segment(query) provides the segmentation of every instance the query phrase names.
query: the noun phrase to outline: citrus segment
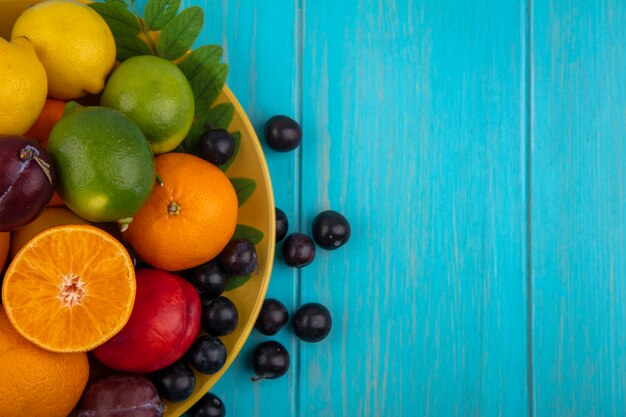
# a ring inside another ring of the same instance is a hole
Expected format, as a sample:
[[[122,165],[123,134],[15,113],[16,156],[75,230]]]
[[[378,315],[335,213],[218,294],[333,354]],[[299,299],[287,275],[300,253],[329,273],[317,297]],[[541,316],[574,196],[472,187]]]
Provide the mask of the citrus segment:
[[[132,261],[122,244],[104,231],[89,225],[69,225],[50,228],[37,235],[20,250],[10,264],[5,276],[2,288],[2,300],[9,319],[19,333],[35,344],[47,350],[59,352],[73,352],[90,350],[103,343],[121,330],[128,320],[133,306],[136,288],[135,276]]]
[[[0,416],[38,417],[54,417],[67,416],[78,402],[87,382],[89,374],[88,358],[86,353],[59,353],[51,352],[41,349],[20,336],[8,320],[4,311],[0,306],[0,361],[2,368],[0,375]]]
[[[236,226],[238,207],[237,197],[231,182],[219,168],[195,156],[181,153],[168,153],[155,157],[157,171],[162,181],[162,185],[157,185],[149,199],[135,216],[127,231],[122,234],[123,238],[128,241],[142,259],[151,265],[169,271],[176,271],[194,267],[211,259],[218,255],[232,237]]]

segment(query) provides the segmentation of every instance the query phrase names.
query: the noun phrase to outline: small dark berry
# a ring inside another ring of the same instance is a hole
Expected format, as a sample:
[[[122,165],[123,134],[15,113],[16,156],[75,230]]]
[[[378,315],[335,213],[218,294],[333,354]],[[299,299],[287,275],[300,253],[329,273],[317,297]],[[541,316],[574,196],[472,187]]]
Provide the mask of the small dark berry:
[[[332,326],[332,318],[327,308],[318,303],[309,303],[301,306],[295,313],[292,322],[293,330],[297,337],[306,342],[318,342],[327,337],[331,330]]]
[[[288,351],[283,345],[276,341],[267,341],[256,346],[253,352],[252,361],[252,365],[257,377],[250,378],[254,381],[261,379],[276,379],[283,375],[288,371],[290,364],[290,357]]]
[[[233,240],[228,243],[219,256],[220,263],[226,272],[233,275],[243,275],[254,271],[258,263],[256,250],[254,244],[247,240]]]
[[[199,141],[199,153],[200,157],[215,165],[222,165],[228,162],[233,157],[235,150],[235,141],[230,133],[223,129],[218,129],[214,130],[210,130],[203,133]]]
[[[187,352],[187,358],[196,369],[201,373],[209,375],[213,374],[222,369],[226,361],[227,355],[226,347],[219,338],[213,336],[205,335],[199,337],[192,345]]]
[[[266,299],[264,302],[254,327],[262,334],[269,336],[275,335],[288,321],[288,313],[286,307],[279,301],[275,299]]]
[[[276,216],[276,242],[279,242],[284,239],[287,234],[288,230],[288,219],[285,213],[279,208],[275,208]]]
[[[227,275],[220,263],[216,260],[212,260],[196,267],[183,272],[183,276],[195,287],[200,295],[204,299],[213,298],[222,294],[227,284]]]
[[[195,405],[191,407],[187,414],[190,417],[225,417],[225,407],[223,403],[220,398],[209,392],[202,397]]]
[[[299,233],[295,233],[288,236],[283,244],[282,251],[284,260],[287,265],[294,267],[302,267],[311,263],[315,257],[315,246],[312,240],[307,235]]]
[[[196,382],[194,373],[186,364],[179,362],[153,373],[150,377],[161,397],[166,400],[172,402],[181,402],[188,398],[193,392]]]
[[[223,336],[232,333],[238,325],[238,312],[232,301],[225,297],[221,296],[216,298],[204,301],[202,306],[201,325],[204,330],[211,335],[216,336]]]
[[[265,135],[268,146],[272,149],[279,152],[285,152],[290,151],[298,147],[302,140],[302,131],[300,125],[294,120],[286,116],[278,115],[269,119],[265,125]]]
[[[318,214],[313,221],[312,227],[313,237],[316,243],[321,247],[328,250],[333,250],[338,248],[345,244],[350,239],[351,233],[351,228],[347,219],[341,214],[332,210],[328,210]]]

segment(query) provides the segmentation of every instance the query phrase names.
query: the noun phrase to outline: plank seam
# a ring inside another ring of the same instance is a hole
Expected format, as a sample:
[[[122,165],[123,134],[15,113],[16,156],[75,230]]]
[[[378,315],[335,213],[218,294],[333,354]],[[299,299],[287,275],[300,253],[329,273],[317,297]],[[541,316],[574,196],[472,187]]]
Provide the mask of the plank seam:
[[[533,11],[533,0],[527,0],[525,18],[525,39],[526,49],[524,57],[526,61],[525,88],[525,100],[526,104],[525,125],[526,133],[525,138],[526,170],[525,174],[526,188],[526,213],[527,217],[526,228],[526,246],[527,256],[526,260],[527,278],[527,369],[528,413],[529,417],[534,417],[535,413],[534,370],[534,355],[533,346],[534,342],[533,309],[533,270],[532,247],[532,138],[533,132],[532,128],[533,106],[533,23],[532,19]]]
[[[296,101],[297,111],[297,118],[304,130],[303,93],[303,80],[304,72],[303,68],[304,38],[304,14],[305,0],[298,0],[296,14],[296,35],[298,38],[296,44],[296,72],[297,82],[295,87],[297,96]],[[303,192],[302,188],[303,180],[302,166],[303,156],[303,146],[298,147],[298,154],[296,160],[296,177],[298,182],[297,187],[297,195],[298,230],[303,230],[304,221],[303,204]],[[301,406],[301,395],[302,385],[301,381],[302,371],[302,365],[301,344],[298,340],[296,343],[296,357],[295,402],[296,415],[299,417],[302,415]],[[298,309],[302,303],[302,276],[301,269],[297,267],[296,276],[296,303]]]

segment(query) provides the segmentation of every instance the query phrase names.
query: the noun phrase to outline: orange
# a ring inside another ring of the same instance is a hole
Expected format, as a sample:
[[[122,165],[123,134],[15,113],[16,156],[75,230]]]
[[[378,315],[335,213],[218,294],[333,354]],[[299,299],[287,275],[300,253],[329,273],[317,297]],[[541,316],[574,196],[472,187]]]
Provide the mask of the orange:
[[[63,115],[64,111],[65,102],[63,101],[48,98],[45,103],[43,109],[34,124],[23,136],[37,140],[46,149],[50,132],[54,126]]]
[[[55,207],[64,206],[64,203],[59,194],[55,191],[51,198],[50,202],[48,203],[48,207]]]
[[[41,417],[54,417],[67,416],[78,402],[87,382],[89,374],[88,358],[86,353],[56,353],[47,351],[37,347],[22,337],[12,326],[2,308],[0,308],[0,363],[2,363],[2,372],[0,372],[0,416]]]
[[[67,225],[53,227],[42,232],[29,241],[17,254],[10,264],[5,276],[2,288],[2,299],[8,318],[20,334],[41,348],[57,352],[69,352],[88,351],[98,346],[119,332],[129,319],[135,298],[136,284],[132,261],[122,244],[101,229],[88,225]]]
[[[21,248],[36,235],[42,231],[58,225],[79,224],[89,224],[89,222],[75,214],[68,209],[59,207],[48,207],[42,212],[37,219],[25,226],[17,230],[12,232],[10,252],[13,258]]]
[[[170,271],[177,271],[193,267],[208,261],[218,255],[232,237],[236,226],[238,207],[237,197],[231,182],[219,168],[195,156],[181,153],[169,153],[160,155],[155,158],[157,172],[162,181],[162,185],[156,185],[149,199],[135,216],[129,227],[122,235],[136,251],[141,259],[155,267]]]
[[[10,232],[0,232],[0,274],[3,269],[6,262],[9,251],[10,243]]]

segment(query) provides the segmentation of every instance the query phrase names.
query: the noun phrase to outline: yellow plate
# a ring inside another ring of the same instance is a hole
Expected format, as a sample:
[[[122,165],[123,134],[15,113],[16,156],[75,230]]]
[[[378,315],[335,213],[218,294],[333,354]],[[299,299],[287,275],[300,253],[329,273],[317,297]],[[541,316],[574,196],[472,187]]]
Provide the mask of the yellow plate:
[[[256,246],[259,262],[259,270],[245,285],[224,294],[237,306],[239,316],[239,325],[233,333],[221,338],[227,348],[228,356],[224,368],[216,374],[209,376],[196,373],[196,389],[190,398],[180,403],[167,403],[165,417],[179,417],[203,396],[217,381],[233,361],[251,332],[265,296],[270,278],[274,256],[275,244],[275,219],[274,202],[269,172],[261,146],[254,130],[245,112],[229,88],[225,87],[217,101],[221,103],[230,102],[234,107],[234,116],[228,131],[241,131],[241,146],[234,162],[227,171],[227,175],[232,178],[244,177],[254,179],[257,184],[256,190],[246,203],[239,208],[238,223],[254,227],[264,232],[264,239]],[[21,11],[28,5],[36,2],[32,0],[0,0],[0,36],[8,38],[12,24]]]

